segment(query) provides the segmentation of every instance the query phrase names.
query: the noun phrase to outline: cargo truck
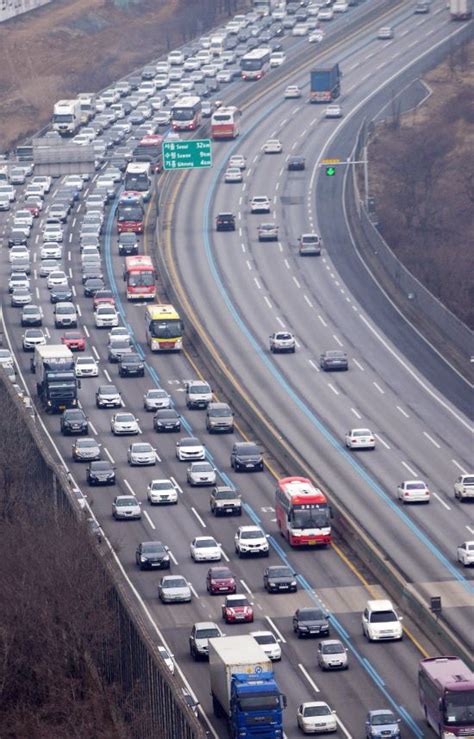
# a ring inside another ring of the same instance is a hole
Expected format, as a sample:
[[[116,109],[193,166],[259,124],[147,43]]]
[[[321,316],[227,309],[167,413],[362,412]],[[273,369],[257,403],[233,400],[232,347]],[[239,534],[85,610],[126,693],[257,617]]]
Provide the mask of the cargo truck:
[[[342,75],[338,63],[329,65],[323,65],[315,69],[310,71],[310,91],[309,102],[314,103],[323,103],[330,102],[340,96],[340,79]]]
[[[53,113],[52,126],[53,130],[64,136],[74,135],[81,125],[81,104],[79,99],[61,100],[55,103]]]
[[[209,639],[209,657],[211,692],[215,717],[227,717],[230,735],[234,739],[254,739],[258,736],[264,739],[283,738],[282,708],[286,707],[286,698],[280,691],[274,677],[272,663],[256,640],[250,635],[237,636]]]
[[[37,394],[47,412],[59,412],[69,408],[77,407],[77,392],[79,385],[75,375],[73,354],[67,346],[60,344],[58,345],[50,345],[36,346],[34,355],[31,361],[31,369],[36,375]]]
[[[452,20],[469,20],[472,16],[472,0],[450,0],[449,7]]]
[[[85,125],[93,118],[96,113],[96,95],[93,93],[81,93],[77,95],[80,103],[80,111],[81,123]]]

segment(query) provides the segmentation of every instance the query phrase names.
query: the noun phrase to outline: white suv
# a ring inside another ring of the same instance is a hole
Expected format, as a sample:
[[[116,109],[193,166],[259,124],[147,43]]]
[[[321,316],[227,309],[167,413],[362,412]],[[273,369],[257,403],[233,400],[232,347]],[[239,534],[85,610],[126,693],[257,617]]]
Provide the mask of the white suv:
[[[363,633],[369,641],[394,640],[401,640],[403,637],[403,631],[401,623],[403,617],[397,615],[390,600],[369,600],[365,609],[362,615],[362,625]]]
[[[205,409],[212,400],[212,391],[210,386],[207,382],[199,380],[194,380],[185,383],[186,392],[185,393],[186,404],[188,409]]]
[[[239,527],[234,537],[235,551],[240,558],[246,555],[261,555],[267,557],[269,556],[269,549],[268,538],[260,527],[252,525],[245,525]]]
[[[250,206],[251,213],[270,213],[271,207],[269,198],[266,196],[255,196],[251,199]]]

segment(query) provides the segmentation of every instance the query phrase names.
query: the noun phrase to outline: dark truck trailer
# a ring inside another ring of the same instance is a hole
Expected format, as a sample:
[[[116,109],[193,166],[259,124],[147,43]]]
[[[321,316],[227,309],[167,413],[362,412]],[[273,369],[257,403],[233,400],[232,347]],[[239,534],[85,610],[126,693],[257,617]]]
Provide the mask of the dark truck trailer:
[[[310,94],[309,101],[312,103],[325,103],[330,102],[340,96],[340,80],[342,75],[338,63],[330,65],[324,65],[310,71]]]
[[[74,360],[71,350],[64,345],[44,345],[35,347],[35,352],[31,365],[32,370],[36,375],[37,393],[44,407],[47,412],[60,412],[68,408],[77,407],[77,392],[79,384],[74,371]]]

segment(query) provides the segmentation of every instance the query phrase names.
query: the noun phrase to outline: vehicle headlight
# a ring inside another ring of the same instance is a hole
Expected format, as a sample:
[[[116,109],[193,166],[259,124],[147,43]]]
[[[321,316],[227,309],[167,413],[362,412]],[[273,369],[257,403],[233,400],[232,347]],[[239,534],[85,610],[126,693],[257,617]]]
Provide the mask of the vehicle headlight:
[[[170,557],[167,555],[163,557],[163,561],[169,561]]]
[[[454,732],[447,731],[443,731],[442,734],[442,739],[452,739],[456,737],[456,734],[452,733]]]
[[[143,562],[143,563],[148,561],[148,558],[142,555],[141,556],[140,561]]]
[[[297,583],[294,579],[293,582],[292,580],[290,584],[293,588],[294,587],[298,584]]]

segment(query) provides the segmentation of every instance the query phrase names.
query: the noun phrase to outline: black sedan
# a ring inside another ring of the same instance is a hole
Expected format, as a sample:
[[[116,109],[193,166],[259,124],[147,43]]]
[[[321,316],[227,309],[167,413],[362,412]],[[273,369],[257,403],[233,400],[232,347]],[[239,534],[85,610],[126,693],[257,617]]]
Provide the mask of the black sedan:
[[[348,370],[348,361],[347,354],[340,350],[328,350],[321,354],[320,359],[320,367],[325,371],[339,370],[344,371]]]
[[[166,409],[161,409],[156,412],[153,422],[154,428],[157,432],[179,432],[181,429],[181,419],[179,414],[174,408],[168,408]]]
[[[287,163],[287,171],[300,171],[305,170],[305,158],[301,156],[289,156]]]
[[[270,593],[283,592],[297,592],[297,586],[296,575],[288,566],[277,566],[279,565],[265,568],[263,577],[265,590]]]
[[[61,302],[71,302],[73,299],[73,294],[72,289],[68,286],[53,286],[50,292],[50,302],[54,304]]]
[[[132,353],[122,356],[119,362],[119,373],[120,377],[139,376],[143,377],[145,372],[144,363],[139,354],[132,352]]]
[[[217,215],[216,220],[216,231],[235,231],[235,217],[232,213],[228,212],[222,212]]]
[[[129,355],[133,353],[133,348],[128,340],[117,340],[110,343],[108,347],[108,358],[109,362],[114,363],[118,363],[124,356]]]
[[[170,565],[169,548],[158,541],[148,541],[146,542],[141,542],[136,549],[136,563],[140,568],[141,570],[150,569],[169,569]]]
[[[89,485],[114,485],[116,481],[115,468],[109,461],[105,460],[91,462],[87,469],[87,481]]]
[[[82,409],[66,409],[61,416],[60,425],[61,432],[63,435],[76,434],[82,434],[87,435],[89,430],[87,417]]]
[[[299,638],[317,636],[326,636],[330,634],[329,617],[321,608],[307,607],[298,609],[293,616],[293,630]]]
[[[231,454],[231,466],[236,472],[241,471],[263,471],[263,457],[261,451],[255,443],[251,442],[236,442],[233,446]]]
[[[92,297],[100,290],[105,289],[105,283],[102,278],[94,277],[88,277],[84,283],[84,297]]]

